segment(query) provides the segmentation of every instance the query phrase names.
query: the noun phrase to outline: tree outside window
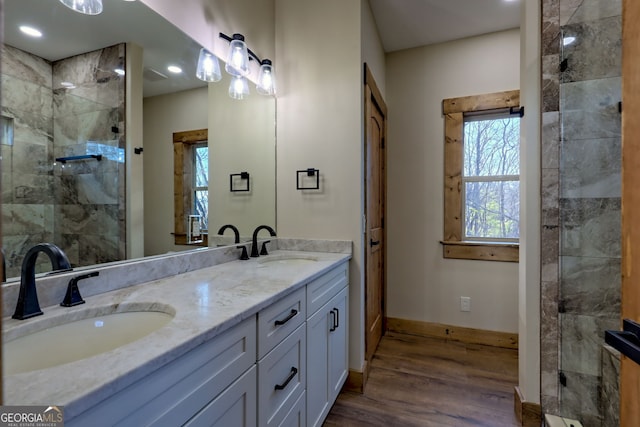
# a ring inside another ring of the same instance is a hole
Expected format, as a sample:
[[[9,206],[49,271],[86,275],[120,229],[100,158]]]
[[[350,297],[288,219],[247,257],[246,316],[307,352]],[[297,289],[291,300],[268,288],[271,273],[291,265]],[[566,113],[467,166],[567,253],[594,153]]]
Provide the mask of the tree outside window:
[[[193,168],[194,172],[194,181],[193,185],[194,197],[194,214],[202,216],[202,226],[203,230],[208,230],[208,163],[208,148],[207,143],[199,143],[194,146],[193,153],[193,158],[194,164]]]
[[[463,182],[464,230],[463,240],[485,240],[518,242],[519,233],[519,117],[513,117],[508,115],[498,114],[465,117],[463,142],[464,150]]]

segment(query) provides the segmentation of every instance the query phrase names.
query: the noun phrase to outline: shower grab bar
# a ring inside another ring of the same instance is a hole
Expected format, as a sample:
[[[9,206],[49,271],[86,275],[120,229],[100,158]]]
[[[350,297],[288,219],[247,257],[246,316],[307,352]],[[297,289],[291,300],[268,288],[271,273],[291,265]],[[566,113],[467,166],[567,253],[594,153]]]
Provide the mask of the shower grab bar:
[[[90,159],[92,158],[97,160],[100,161],[102,160],[102,154],[97,154],[99,155],[80,155],[76,156],[60,157],[55,159],[56,162],[66,163],[68,161],[74,161],[79,160]]]
[[[607,330],[605,332],[605,342],[617,350],[622,354],[636,362],[638,364],[640,364],[640,324],[637,323],[629,319],[623,319],[623,331]]]

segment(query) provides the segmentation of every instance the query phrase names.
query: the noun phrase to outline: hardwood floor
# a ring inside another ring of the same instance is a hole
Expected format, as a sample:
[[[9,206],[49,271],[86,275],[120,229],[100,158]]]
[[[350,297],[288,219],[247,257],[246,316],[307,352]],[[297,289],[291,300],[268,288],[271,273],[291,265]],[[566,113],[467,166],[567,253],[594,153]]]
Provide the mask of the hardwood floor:
[[[507,349],[387,332],[373,356],[369,378],[364,394],[341,392],[323,426],[404,426],[451,426],[460,427],[473,426],[504,427],[519,426],[514,413],[514,389],[518,381],[518,359],[517,350]]]

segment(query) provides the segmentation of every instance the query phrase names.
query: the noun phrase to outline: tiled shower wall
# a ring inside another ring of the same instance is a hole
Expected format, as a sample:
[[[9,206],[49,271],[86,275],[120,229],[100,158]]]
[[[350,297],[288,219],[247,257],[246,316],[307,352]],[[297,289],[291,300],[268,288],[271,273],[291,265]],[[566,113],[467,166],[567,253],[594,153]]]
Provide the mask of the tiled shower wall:
[[[603,346],[604,329],[618,329],[620,313],[620,190],[621,142],[618,103],[621,99],[620,61],[621,49],[621,0],[544,0],[543,5],[543,95],[542,206],[541,363],[541,400],[543,412],[578,419],[586,426],[616,426],[617,389],[616,354]],[[576,37],[572,44],[563,45],[564,37]]]
[[[2,208],[3,246],[7,260],[7,277],[19,276],[22,259],[30,247],[41,242],[53,242],[63,249],[74,267],[123,259],[125,255],[124,102],[124,79],[112,70],[124,66],[125,45],[118,45],[52,63],[9,46],[2,46],[2,115],[13,121],[13,140],[11,145],[2,144]],[[103,154],[102,161],[85,160],[54,164],[54,158],[85,154]],[[62,82],[74,83],[75,88],[63,88]]]

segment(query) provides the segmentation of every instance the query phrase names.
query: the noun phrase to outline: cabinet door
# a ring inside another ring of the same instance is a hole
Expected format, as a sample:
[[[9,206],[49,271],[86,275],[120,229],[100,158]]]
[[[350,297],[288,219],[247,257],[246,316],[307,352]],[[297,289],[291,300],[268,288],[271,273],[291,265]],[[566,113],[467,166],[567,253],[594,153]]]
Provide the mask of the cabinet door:
[[[329,312],[330,308],[329,302],[323,306],[312,316],[307,321],[307,365],[308,369],[307,376],[307,426],[312,427],[321,425],[330,407],[330,394],[328,378],[329,364],[329,331],[332,325],[332,320]]]
[[[328,378],[329,382],[330,404],[332,406],[348,376],[348,326],[347,322],[348,316],[348,289],[345,288],[329,302],[329,312],[332,322],[335,317],[335,324],[330,327],[328,348],[329,360]]]
[[[255,365],[241,377],[185,424],[185,427],[255,427],[257,419],[256,416],[256,369]]]
[[[307,320],[307,409],[307,426],[321,426],[347,377],[348,358],[347,291],[346,286]]]

